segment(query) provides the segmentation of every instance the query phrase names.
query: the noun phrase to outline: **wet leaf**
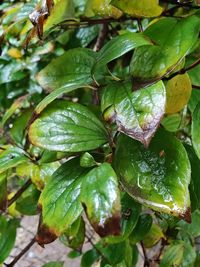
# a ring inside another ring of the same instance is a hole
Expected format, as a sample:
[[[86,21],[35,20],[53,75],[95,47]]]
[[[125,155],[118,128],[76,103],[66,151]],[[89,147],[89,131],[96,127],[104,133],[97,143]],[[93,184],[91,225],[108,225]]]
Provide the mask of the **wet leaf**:
[[[25,162],[28,162],[28,158],[26,157],[25,152],[21,149],[17,147],[9,146],[2,151],[0,153],[0,173],[2,173],[7,170]]]
[[[91,71],[92,68],[95,63],[96,56],[95,52],[85,48],[78,48],[69,50],[59,57],[53,60],[42,70],[37,74],[37,79],[40,85],[44,88],[49,90],[56,89],[63,87],[68,87],[73,85],[77,86],[79,85],[88,84],[92,82]]]
[[[114,171],[111,166],[107,163],[103,163],[102,165],[93,169],[85,175],[84,180],[82,184],[81,191],[81,201],[86,208],[86,212],[89,220],[91,224],[94,228],[97,233],[101,236],[114,235],[119,235],[121,230],[120,223],[120,213],[121,209],[120,200],[120,193],[119,193],[117,177]]]
[[[76,152],[90,150],[95,149],[107,142],[107,136],[106,131],[103,125],[93,113],[87,108],[79,104],[66,101],[55,101],[45,109],[37,119],[31,125],[29,129],[29,138],[31,142],[35,145],[48,150],[59,151],[72,152]]]
[[[48,231],[49,231],[57,237],[64,233],[79,217],[83,210],[80,200],[81,186],[83,178],[86,173],[86,169],[79,167],[79,160],[80,159],[76,158],[63,164],[52,176],[49,180],[42,193],[40,197],[39,204],[42,209],[42,223]],[[41,235],[37,237],[41,243],[45,241]]]
[[[199,33],[200,20],[195,16],[190,16],[181,20],[174,18],[163,18],[150,25],[145,31],[144,34],[152,40],[157,45],[146,47],[140,47],[136,49],[132,59],[130,72],[133,76],[135,82],[142,84],[150,83],[170,73],[180,62],[189,52],[191,48],[195,43],[197,41],[197,37]],[[191,35],[189,39],[187,38],[188,34]]]
[[[188,102],[190,98],[192,90],[192,87],[190,79],[187,73],[186,74],[178,75],[173,78],[166,83],[166,93],[167,99],[166,108],[166,112],[167,114],[171,114],[176,113],[183,109]]]
[[[136,225],[138,221],[139,215],[141,210],[141,206],[137,203],[127,194],[126,194],[122,197],[121,204],[122,208],[121,215],[122,213],[121,224],[121,235],[117,236],[108,236],[110,237],[106,238],[106,242],[111,243],[117,243],[125,241],[129,236],[133,230]]]
[[[115,6],[124,12],[134,17],[154,17],[158,16],[162,13],[163,9],[159,6],[159,1],[157,0],[139,0],[141,1],[133,0],[132,1],[126,0],[112,0],[111,3],[111,4]]]
[[[9,255],[14,245],[16,236],[16,230],[18,226],[18,220],[14,219],[7,220],[3,215],[0,215],[0,252],[1,250],[0,257],[0,263],[3,263],[4,261]]]
[[[152,217],[148,214],[141,214],[139,218],[136,226],[133,230],[130,236],[129,235],[129,239],[131,243],[131,244],[135,244],[140,241],[143,240],[150,230],[153,222]]]
[[[120,223],[120,211],[119,192],[117,178],[113,170],[109,164],[105,163],[100,166],[93,169],[88,172],[88,169],[79,167],[79,157],[65,163],[56,171],[48,182],[40,197],[39,204],[42,209],[42,222],[37,236],[37,240],[40,245],[51,242],[53,241],[46,240],[43,235],[47,236],[50,232],[54,239],[67,231],[77,219],[83,211],[82,202],[86,210],[90,222],[94,228],[101,236],[105,236],[111,234],[115,235],[119,234],[120,228],[119,221]],[[101,188],[99,185],[100,182]]]
[[[129,136],[143,143],[145,147],[148,147],[152,137],[160,123],[160,121],[164,114],[165,110],[165,100],[166,102],[165,88],[162,82],[158,82],[158,83],[138,91],[131,92],[131,88],[129,83],[121,83],[115,84],[115,91],[111,90],[112,95],[114,91],[115,98],[113,98],[114,102],[112,106],[106,110],[104,114],[104,118],[112,122],[116,122],[119,131],[124,133]],[[119,94],[127,95],[120,101]],[[110,94],[109,87],[107,93]]]
[[[111,61],[119,57],[136,48],[140,46],[148,45],[152,45],[152,42],[148,38],[143,35],[139,33],[128,32],[123,34],[113,38],[113,39],[106,43],[106,45],[98,52],[96,64],[95,63],[94,69],[107,64]]]
[[[200,102],[196,107],[192,115],[192,127],[191,131],[192,135],[192,139],[193,147],[199,159],[200,159],[200,133],[199,135],[200,131]]]
[[[186,152],[182,144],[171,134],[162,130],[160,130],[153,139],[148,149],[146,149],[138,142],[124,135],[120,135],[117,142],[117,146],[114,161],[115,170],[121,179],[121,182],[125,190],[137,201],[153,209],[166,213],[173,214],[174,216],[178,216],[190,221],[190,203],[188,187],[190,182],[190,177],[191,173],[189,160]]]
[[[200,211],[198,210],[196,210],[196,211],[192,213],[192,220],[191,224],[189,224],[183,221],[181,221],[177,224],[178,228],[181,228],[181,230],[183,233],[187,233],[188,234],[192,237],[194,237],[194,238],[199,236],[200,234]]]

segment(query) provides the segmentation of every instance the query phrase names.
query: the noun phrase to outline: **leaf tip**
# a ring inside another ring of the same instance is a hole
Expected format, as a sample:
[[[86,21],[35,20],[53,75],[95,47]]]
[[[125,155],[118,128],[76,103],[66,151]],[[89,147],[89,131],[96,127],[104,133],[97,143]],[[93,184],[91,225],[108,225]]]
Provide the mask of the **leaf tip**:
[[[121,218],[120,214],[117,214],[113,216],[109,218],[108,218],[104,224],[97,223],[93,223],[93,226],[95,230],[101,237],[105,237],[109,235],[117,236],[120,235],[121,231]]]

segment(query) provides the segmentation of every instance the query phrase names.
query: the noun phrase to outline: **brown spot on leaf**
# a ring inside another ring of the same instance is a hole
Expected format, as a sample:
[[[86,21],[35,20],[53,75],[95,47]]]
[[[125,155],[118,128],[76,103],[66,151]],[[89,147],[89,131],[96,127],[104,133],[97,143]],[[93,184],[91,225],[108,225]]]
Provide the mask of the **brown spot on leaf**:
[[[44,247],[45,244],[48,244],[56,240],[57,239],[57,235],[55,234],[53,230],[49,229],[48,227],[43,224],[41,224],[38,229],[38,230],[35,240],[36,238],[37,243],[41,246]]]
[[[117,214],[112,217],[107,219],[105,223],[103,225],[98,223],[93,223],[92,225],[95,231],[102,237],[109,236],[107,235],[112,235],[116,236],[120,235],[121,231],[121,218],[120,214]]]
[[[191,217],[191,209],[192,208],[188,207],[184,214],[180,215],[179,217],[184,220],[188,223],[191,223],[192,222]]]

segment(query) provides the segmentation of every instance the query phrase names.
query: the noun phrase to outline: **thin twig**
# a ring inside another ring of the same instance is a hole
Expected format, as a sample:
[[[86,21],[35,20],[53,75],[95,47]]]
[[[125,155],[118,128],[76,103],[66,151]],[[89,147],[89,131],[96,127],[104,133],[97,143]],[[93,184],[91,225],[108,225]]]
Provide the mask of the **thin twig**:
[[[143,32],[143,29],[142,22],[141,18],[138,18],[137,21],[139,32]]]
[[[148,256],[146,252],[145,246],[144,245],[142,241],[140,243],[143,253],[144,257],[144,267],[150,267],[150,264]]]
[[[193,85],[192,83],[192,88],[195,89],[200,90],[200,86],[196,85]]]
[[[8,205],[7,205],[8,207],[12,205],[23,193],[31,184],[32,183],[31,179],[28,179],[25,183],[16,193],[9,201],[8,199]]]
[[[194,68],[200,64],[200,58],[198,59],[189,66],[186,68],[184,70],[183,68],[184,72],[186,72]]]
[[[12,262],[8,264],[4,263],[4,265],[8,267],[12,267],[23,257],[34,244],[35,243],[35,239],[34,237],[21,252],[16,256]]]

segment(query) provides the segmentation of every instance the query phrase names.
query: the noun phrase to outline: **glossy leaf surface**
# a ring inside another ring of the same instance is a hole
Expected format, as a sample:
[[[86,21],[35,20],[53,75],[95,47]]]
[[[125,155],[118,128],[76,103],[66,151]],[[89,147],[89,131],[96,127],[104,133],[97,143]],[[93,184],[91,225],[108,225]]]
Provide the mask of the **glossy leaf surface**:
[[[179,20],[175,18],[163,18],[150,25],[145,31],[144,34],[154,41],[156,45],[151,47],[143,47],[137,48],[134,54],[131,64],[131,73],[134,79],[141,84],[148,83],[160,78],[171,72],[182,59],[188,53],[190,49],[195,43],[199,32],[200,20],[195,16],[191,16],[186,18]],[[188,33],[190,36],[189,40],[187,37]]]
[[[121,179],[124,189],[134,198],[141,203],[156,210],[168,213],[190,220],[190,203],[188,187],[191,173],[189,160],[186,152],[182,144],[172,135],[162,130],[160,130],[153,139],[149,149],[145,149],[140,143],[124,135],[120,135],[117,142],[117,147],[114,162],[115,169]]]
[[[139,33],[136,33],[128,32],[113,38],[113,39],[106,43],[106,44],[98,53],[96,61],[97,61],[94,68],[96,68],[99,66],[105,65],[111,61],[119,57],[136,48],[140,46],[147,45],[152,45],[150,39]]]
[[[115,90],[112,90],[111,92],[113,99],[113,105],[109,108],[108,108],[104,114],[104,118],[113,122],[115,121],[118,127],[118,130],[135,139],[140,141],[142,143],[147,147],[150,143],[151,139],[159,125],[160,121],[164,114],[165,110],[166,95],[165,94],[165,88],[162,82],[159,82],[151,86],[134,92],[131,92],[130,84],[116,84]],[[121,94],[126,95],[120,102]],[[106,93],[110,95],[109,87]]]
[[[70,152],[76,152],[90,150],[94,149],[102,145],[107,142],[107,136],[106,131],[103,125],[93,113],[87,108],[79,104],[65,101],[55,101],[50,105],[42,112],[40,117],[34,121],[29,130],[29,138],[32,143],[37,146],[50,150]]]
[[[78,48],[76,49],[70,50],[66,52],[61,56],[53,60],[37,75],[37,79],[39,83],[43,88],[48,89],[57,89],[61,87],[68,86],[73,84],[80,85],[87,84],[92,82],[91,73],[92,66],[94,65],[96,57],[95,52],[85,48]]]

